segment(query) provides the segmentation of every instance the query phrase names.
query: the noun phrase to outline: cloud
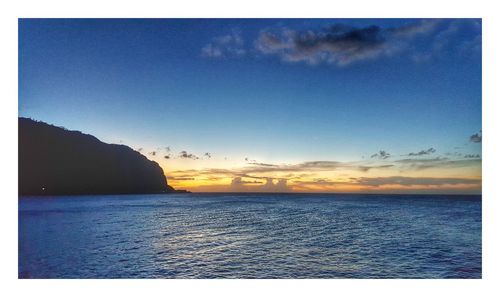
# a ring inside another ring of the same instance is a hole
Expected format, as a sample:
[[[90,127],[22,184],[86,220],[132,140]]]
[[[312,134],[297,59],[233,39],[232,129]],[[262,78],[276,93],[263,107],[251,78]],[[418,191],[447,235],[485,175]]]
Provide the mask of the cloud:
[[[280,165],[265,163],[261,163],[257,162],[254,160],[249,160],[251,161],[246,163],[248,164],[257,166],[270,167],[276,167]]]
[[[482,48],[482,34],[478,35],[472,39],[464,42],[459,48],[460,52],[466,54],[464,55],[471,54],[481,54]]]
[[[430,148],[426,150],[422,150],[418,152],[413,152],[406,155],[408,156],[418,156],[429,155],[434,153],[437,151],[434,148]]]
[[[378,191],[380,187],[389,186],[395,186],[425,189],[427,188],[440,189],[444,190],[454,186],[480,187],[482,183],[482,179],[466,178],[455,178],[417,177],[395,176],[389,176],[387,177],[367,177],[351,178],[346,181],[334,181],[327,179],[320,178],[309,181],[303,181],[299,180],[295,181],[293,185],[303,190],[320,189],[328,191],[337,191],[342,189],[355,187],[359,192],[375,190]]]
[[[377,168],[379,169],[384,168],[392,167],[394,165],[364,165],[353,162],[325,161],[310,161],[296,164],[275,164],[257,163],[253,163],[249,166],[241,169],[244,173],[259,173],[282,172],[293,172],[316,171],[332,171],[340,169],[347,169],[360,171],[365,172]]]
[[[424,158],[420,159],[410,158],[397,160],[394,162],[401,163],[412,163],[416,162],[421,163],[431,163],[445,161],[449,160],[448,158],[440,157],[435,157],[433,158]]]
[[[266,179],[266,183],[263,187],[264,192],[265,191],[278,192],[284,192],[289,191],[287,184],[287,180],[285,179],[278,179],[278,180],[275,184],[274,181],[272,178],[268,178]]]
[[[463,53],[470,54],[474,52],[481,51],[481,37],[482,25],[480,19],[455,19],[448,22],[446,27],[444,29],[434,36],[433,45],[433,49],[436,51],[440,51],[450,46],[454,46],[459,51]],[[460,38],[459,44],[453,44],[453,38],[465,31],[469,31],[474,33],[470,39],[466,39]]]
[[[250,159],[247,157],[246,156],[244,160],[246,160],[244,161],[250,164],[256,164],[257,162],[257,161],[253,159]]]
[[[247,47],[239,30],[233,30],[228,34],[220,36],[214,38],[201,49],[201,56],[214,59],[221,58],[246,56],[257,57],[263,55],[275,56],[286,62],[301,62],[314,65],[323,63],[340,66],[344,66],[357,62],[384,57],[391,57],[406,52],[413,61],[420,63],[430,61],[434,56],[447,55],[451,52],[463,55],[469,55],[473,53],[481,53],[481,19],[425,19],[412,21],[404,25],[387,28],[374,25],[362,27],[358,27],[342,24],[334,24],[320,28],[313,28],[306,30],[297,30],[284,27],[276,28],[268,28],[260,31],[257,39],[253,42],[254,49]]]
[[[185,151],[181,151],[179,154],[179,158],[184,159],[191,159],[196,160],[200,158],[195,155],[190,153],[189,153]]]
[[[469,137],[469,141],[473,143],[481,143],[482,141],[482,133],[481,131],[478,133],[476,133],[472,135]]]
[[[198,170],[179,170],[170,173],[176,175],[182,175],[203,176],[213,178],[233,178],[238,177],[250,179],[260,179],[264,180],[270,177],[275,178],[276,176],[290,180],[311,177],[322,172],[342,172],[346,170],[362,172],[368,172],[372,170],[388,170],[393,169],[401,171],[416,171],[437,168],[455,168],[480,167],[482,163],[481,158],[474,158],[478,155],[463,156],[459,159],[452,159],[444,157],[426,158],[419,156],[411,158],[392,160],[387,160],[390,154],[383,150],[372,157],[391,163],[387,164],[374,164],[369,161],[351,162],[329,161],[311,161],[294,164],[284,164],[250,163],[246,166],[234,168],[206,168]],[[427,149],[426,152],[431,150]]]
[[[244,47],[244,42],[239,32],[240,31],[232,30],[234,31],[230,34],[214,38],[211,42],[203,47],[201,51],[202,52],[202,56],[210,58],[220,58],[232,56],[241,56],[246,54],[246,50]]]
[[[232,180],[231,185],[232,186],[240,186],[246,184],[262,184],[262,182],[258,181],[250,181],[242,180],[242,177],[236,177]]]
[[[418,63],[431,61],[434,57],[449,57],[450,53],[455,53],[460,55],[460,59],[472,57],[476,57],[481,54],[481,44],[482,40],[481,33],[482,27],[480,19],[450,19],[448,20],[443,20],[439,22],[439,28],[430,40],[426,40],[426,46],[419,52],[413,54],[412,57],[414,61]]]
[[[391,157],[391,155],[387,152],[384,150],[380,150],[379,152],[370,156],[370,158],[387,159]]]
[[[264,183],[260,181],[253,181],[243,180],[242,177],[234,177],[231,182],[230,189],[234,191],[239,191],[262,192],[287,192],[291,190],[287,184],[287,180],[282,178],[278,178],[276,183],[274,178],[266,177]]]
[[[340,66],[347,65],[357,61],[372,59],[382,56],[390,56],[399,51],[412,39],[419,35],[426,34],[434,30],[439,22],[438,20],[423,20],[411,24],[395,28],[384,29],[378,26],[371,26],[360,28],[339,24],[316,30],[297,31],[285,28],[280,31],[265,30],[260,32],[259,38],[255,43],[256,49],[263,54],[279,56],[282,60],[290,62],[304,62],[312,65],[321,63],[334,64]]]
[[[391,164],[377,165],[360,164],[355,162],[321,161],[311,161],[295,164],[276,164],[256,163],[248,164],[251,165],[238,168],[227,169],[219,168],[208,168],[197,170],[179,170],[170,173],[176,175],[187,174],[195,176],[198,175],[214,177],[238,177],[256,179],[265,179],[272,175],[278,174],[282,177],[293,178],[298,178],[306,176],[312,172],[344,170],[353,170],[363,172],[367,172],[373,169],[385,169],[393,167],[395,166]]]
[[[398,27],[394,28],[386,29],[392,37],[401,38],[413,38],[418,35],[428,33],[436,29],[437,25],[443,21],[435,19],[429,19],[427,20],[423,20]]]
[[[344,162],[336,161],[311,161],[293,164],[280,164],[254,163],[235,168],[214,168],[179,170],[171,172],[176,180],[202,180],[219,181],[211,189],[195,186],[197,190],[248,192],[279,192],[302,191],[328,191],[386,192],[411,191],[417,193],[456,193],[479,193],[481,186],[481,178],[440,177],[412,176],[421,170],[434,168],[445,169],[480,167],[482,162],[479,155],[460,155],[460,159],[440,157],[428,158],[419,155],[412,158],[383,160],[390,164],[376,165],[377,161]],[[363,174],[361,177],[348,171],[357,171],[362,173],[377,169],[384,170],[388,168],[393,170],[379,172],[376,177]],[[411,177],[405,176],[402,172],[408,171],[413,172]],[[376,155],[388,156],[388,152]],[[322,172],[332,172],[327,174]]]
[[[167,179],[172,180],[180,181],[195,180],[195,177],[187,176],[168,176]]]
[[[440,157],[435,158],[420,158],[416,159],[412,158],[396,160],[395,163],[402,165],[404,170],[404,168],[412,170],[420,170],[436,168],[456,168],[474,166],[481,165],[481,159],[452,159]]]
[[[364,172],[366,172],[372,169],[385,169],[394,167],[394,165],[390,164],[385,164],[387,165],[365,166],[361,165],[356,168],[358,170]]]
[[[350,185],[353,183],[351,182],[346,182],[332,181],[328,179],[322,178],[316,178],[311,181],[307,181],[297,180],[294,181],[294,184],[300,187],[309,186],[319,186],[330,187],[340,185]]]
[[[422,177],[415,177],[393,176],[388,177],[366,177],[356,178],[355,183],[359,185],[377,187],[387,185],[414,186],[433,186],[456,185],[481,185],[481,179],[454,178],[444,178]]]

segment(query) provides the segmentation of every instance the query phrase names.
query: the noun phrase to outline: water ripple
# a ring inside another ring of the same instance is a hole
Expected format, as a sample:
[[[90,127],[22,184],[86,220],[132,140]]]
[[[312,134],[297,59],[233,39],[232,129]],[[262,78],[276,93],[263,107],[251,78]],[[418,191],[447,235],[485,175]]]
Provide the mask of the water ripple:
[[[47,199],[22,197],[19,201],[19,277],[24,278],[481,278],[481,197],[324,195],[190,194],[186,195],[147,195],[66,197]]]

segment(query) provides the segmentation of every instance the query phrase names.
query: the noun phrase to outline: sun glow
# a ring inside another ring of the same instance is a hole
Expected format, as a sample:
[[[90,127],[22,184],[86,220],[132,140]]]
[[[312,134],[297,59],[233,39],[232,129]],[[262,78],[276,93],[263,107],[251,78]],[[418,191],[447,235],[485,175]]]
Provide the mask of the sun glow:
[[[467,166],[455,167],[440,163],[435,166],[423,169],[417,169],[398,164],[398,160],[381,162],[365,161],[348,162],[318,161],[293,163],[289,162],[261,163],[243,158],[235,159],[211,157],[203,159],[187,160],[179,159],[157,160],[167,174],[168,183],[176,189],[183,189],[198,192],[328,192],[353,193],[479,193],[481,189],[481,162],[472,163]]]

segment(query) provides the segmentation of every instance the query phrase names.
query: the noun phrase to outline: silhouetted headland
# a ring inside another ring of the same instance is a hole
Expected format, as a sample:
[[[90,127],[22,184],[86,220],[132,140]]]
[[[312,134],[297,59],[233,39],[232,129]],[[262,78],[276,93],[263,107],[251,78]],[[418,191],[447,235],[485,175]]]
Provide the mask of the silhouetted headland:
[[[74,195],[97,194],[138,194],[161,193],[188,192],[181,190],[176,190],[167,184],[167,180],[161,167],[138,152],[125,145],[109,144],[104,143],[93,136],[55,126],[25,118],[19,118],[19,195]]]

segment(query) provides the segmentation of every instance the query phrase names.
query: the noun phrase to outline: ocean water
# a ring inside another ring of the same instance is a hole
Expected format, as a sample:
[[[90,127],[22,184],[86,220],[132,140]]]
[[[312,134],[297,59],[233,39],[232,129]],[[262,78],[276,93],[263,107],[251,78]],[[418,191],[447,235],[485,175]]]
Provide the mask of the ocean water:
[[[481,196],[358,195],[288,194],[172,194],[168,195],[79,196],[75,197],[19,197],[19,278],[481,278],[482,266],[481,227]]]

